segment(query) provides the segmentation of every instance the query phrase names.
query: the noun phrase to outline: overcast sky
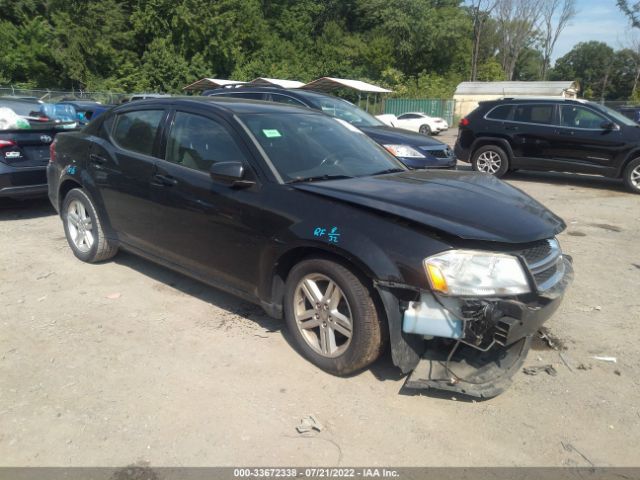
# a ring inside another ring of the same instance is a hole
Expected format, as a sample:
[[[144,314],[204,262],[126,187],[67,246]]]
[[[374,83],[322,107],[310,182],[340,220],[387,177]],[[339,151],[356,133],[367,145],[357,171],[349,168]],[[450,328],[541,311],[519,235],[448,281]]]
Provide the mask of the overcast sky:
[[[576,0],[578,12],[576,16],[559,37],[553,56],[554,61],[568,52],[576,43],[593,40],[605,42],[613,48],[618,49],[628,44],[631,29],[626,17],[621,13],[614,0]]]

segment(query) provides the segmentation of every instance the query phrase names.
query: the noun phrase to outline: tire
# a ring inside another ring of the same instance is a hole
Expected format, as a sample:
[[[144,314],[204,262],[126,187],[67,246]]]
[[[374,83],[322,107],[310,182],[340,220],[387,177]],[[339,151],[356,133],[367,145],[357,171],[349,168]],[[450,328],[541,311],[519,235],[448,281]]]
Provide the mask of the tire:
[[[337,375],[347,375],[362,369],[374,362],[380,355],[386,342],[387,333],[383,326],[370,290],[363,283],[353,272],[336,262],[321,258],[311,258],[302,261],[293,267],[288,276],[285,289],[284,302],[284,312],[288,328],[298,349],[311,363],[328,372]],[[323,306],[324,297],[319,300],[317,308],[310,300],[325,296],[330,298]],[[327,294],[333,284],[332,294]],[[345,334],[350,332],[350,338]]]
[[[640,158],[636,158],[627,164],[624,170],[623,175],[623,179],[627,188],[632,192],[640,194]]]
[[[93,263],[103,261],[113,257],[117,252],[117,247],[105,238],[103,228],[96,210],[89,196],[81,188],[76,188],[69,191],[64,200],[61,215],[68,244],[76,257],[84,262]]]
[[[429,125],[424,124],[419,127],[419,133],[421,133],[427,135],[432,135],[432,131]]]
[[[501,148],[495,145],[484,145],[474,152],[472,159],[472,166],[475,171],[492,175],[498,177],[502,177],[509,169],[509,158],[505,151]]]

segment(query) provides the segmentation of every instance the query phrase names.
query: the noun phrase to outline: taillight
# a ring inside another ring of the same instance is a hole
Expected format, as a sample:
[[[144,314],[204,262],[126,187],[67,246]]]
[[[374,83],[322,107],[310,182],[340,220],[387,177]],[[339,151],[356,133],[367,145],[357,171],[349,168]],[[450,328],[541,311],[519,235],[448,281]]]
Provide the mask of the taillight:
[[[465,127],[469,125],[470,123],[470,122],[467,117],[463,118],[462,118],[459,123],[459,127]]]
[[[39,116],[38,118],[37,116],[37,121],[43,122],[47,122],[52,120],[49,117],[45,116]]]
[[[49,161],[49,163],[54,163],[56,159],[55,146],[56,142],[55,140],[50,144],[49,149],[50,156]]]
[[[14,141],[10,140],[0,140],[0,149],[3,148],[14,146],[17,144]]]

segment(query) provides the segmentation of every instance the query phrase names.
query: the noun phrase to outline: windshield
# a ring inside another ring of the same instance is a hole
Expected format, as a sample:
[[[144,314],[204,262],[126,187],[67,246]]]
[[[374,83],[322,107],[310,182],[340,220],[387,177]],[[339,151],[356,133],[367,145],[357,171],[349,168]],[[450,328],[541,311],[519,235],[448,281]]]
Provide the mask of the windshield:
[[[406,169],[401,163],[356,128],[341,120],[320,115],[303,113],[295,114],[271,113],[267,114],[250,114],[240,115],[241,120],[255,137],[282,178],[285,182],[375,175],[379,173]]]
[[[360,127],[377,126],[385,125],[383,123],[371,115],[347,101],[342,99],[329,97],[324,97],[317,99],[313,99],[317,106],[326,114],[346,121],[353,125]]]
[[[594,103],[591,105],[603,112],[614,118],[615,121],[624,125],[629,126],[638,126],[638,124],[621,113],[603,105]]]

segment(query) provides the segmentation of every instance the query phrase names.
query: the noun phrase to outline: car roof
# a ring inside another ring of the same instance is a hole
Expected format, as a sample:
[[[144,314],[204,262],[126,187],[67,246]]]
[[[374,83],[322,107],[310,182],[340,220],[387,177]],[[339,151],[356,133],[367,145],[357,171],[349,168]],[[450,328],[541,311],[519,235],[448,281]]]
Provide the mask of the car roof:
[[[481,103],[515,103],[513,102],[522,103],[556,103],[560,102],[565,103],[570,103],[587,104],[591,102],[583,99],[573,99],[561,97],[504,97],[498,99],[480,102]]]
[[[116,111],[134,110],[143,106],[164,106],[164,107],[181,105],[188,106],[205,106],[209,105],[217,109],[232,114],[265,113],[298,113],[313,114],[313,111],[305,108],[269,102],[239,98],[234,98],[210,96],[191,96],[179,97],[174,97],[148,99],[137,101],[134,103],[127,103],[117,107]]]

